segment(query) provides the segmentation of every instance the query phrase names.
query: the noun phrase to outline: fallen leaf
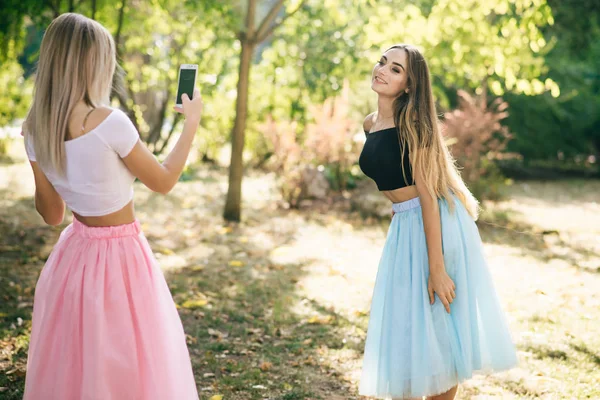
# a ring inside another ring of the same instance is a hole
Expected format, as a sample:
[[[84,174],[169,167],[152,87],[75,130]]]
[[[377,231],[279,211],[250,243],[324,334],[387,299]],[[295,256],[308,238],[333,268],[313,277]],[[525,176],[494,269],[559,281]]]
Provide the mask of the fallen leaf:
[[[205,378],[215,377],[215,374],[213,373],[204,373],[203,376]]]
[[[324,325],[328,324],[332,322],[333,318],[331,315],[327,315],[329,316],[315,316],[310,318],[307,322],[310,324],[317,324]]]
[[[360,317],[368,315],[366,314],[368,313],[364,310],[355,310],[354,313],[355,316]]]
[[[233,260],[229,262],[229,266],[234,267],[243,267],[244,265],[245,264],[241,261],[237,260]]]
[[[259,369],[260,367],[261,371],[265,372],[269,371],[272,367],[272,363],[264,361],[264,362],[261,363]]]
[[[194,309],[203,307],[207,305],[208,304],[208,300],[204,299],[189,299],[182,303],[181,307],[189,309]]]
[[[316,363],[313,357],[311,356],[309,356],[304,362],[304,364],[309,365],[316,365]]]
[[[254,389],[257,389],[264,390],[268,388],[263,385],[255,385],[251,387]]]
[[[215,395],[209,398],[211,399],[208,400],[222,400],[223,398],[223,396],[221,395]]]
[[[208,331],[209,335],[214,336],[212,337],[224,338],[228,336],[228,333],[224,333],[214,329],[208,328]]]
[[[293,389],[293,386],[287,383],[284,383],[283,386],[284,390],[289,391]]]
[[[222,227],[219,232],[219,233],[223,235],[223,234],[227,234],[232,232],[233,230],[233,228],[229,226],[225,226],[227,227]]]

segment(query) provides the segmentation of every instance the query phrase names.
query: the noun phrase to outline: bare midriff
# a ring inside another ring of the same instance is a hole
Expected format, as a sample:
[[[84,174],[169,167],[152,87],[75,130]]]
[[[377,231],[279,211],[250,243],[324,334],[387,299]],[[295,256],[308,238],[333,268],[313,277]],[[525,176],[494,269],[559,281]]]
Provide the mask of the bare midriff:
[[[418,197],[418,192],[415,185],[405,187],[388,191],[380,191],[385,196],[393,203],[398,203],[410,200],[414,198]]]
[[[133,201],[131,201],[121,209],[113,213],[102,216],[96,216],[92,217],[88,216],[81,216],[73,212],[74,217],[83,224],[90,227],[103,227],[123,225],[131,223],[135,221],[135,215]]]

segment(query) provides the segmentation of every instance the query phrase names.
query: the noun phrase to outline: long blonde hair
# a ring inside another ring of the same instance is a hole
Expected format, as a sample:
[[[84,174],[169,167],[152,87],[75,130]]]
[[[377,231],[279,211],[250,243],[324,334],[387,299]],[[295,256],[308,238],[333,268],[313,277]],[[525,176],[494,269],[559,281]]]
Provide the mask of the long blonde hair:
[[[447,201],[451,209],[454,207],[453,194],[459,199],[473,218],[477,220],[479,208],[478,202],[466,186],[444,141],[440,129],[432,91],[429,69],[425,59],[421,53],[416,47],[406,44],[397,44],[388,49],[403,49],[407,54],[408,93],[402,92],[394,103],[394,119],[397,126],[402,158],[407,148],[413,169],[421,171],[424,178],[424,185],[429,193],[434,198],[442,198]],[[406,181],[406,172],[402,161],[403,173]]]
[[[114,41],[110,33],[99,23],[82,15],[73,13],[65,13],[54,19],[45,32],[41,45],[36,77],[33,102],[24,124],[25,140],[32,140],[37,161],[43,167],[49,168],[64,176],[66,167],[65,152],[65,139],[68,133],[68,122],[75,105],[80,101],[91,107],[97,107],[103,104],[108,104],[116,65],[116,53]]]

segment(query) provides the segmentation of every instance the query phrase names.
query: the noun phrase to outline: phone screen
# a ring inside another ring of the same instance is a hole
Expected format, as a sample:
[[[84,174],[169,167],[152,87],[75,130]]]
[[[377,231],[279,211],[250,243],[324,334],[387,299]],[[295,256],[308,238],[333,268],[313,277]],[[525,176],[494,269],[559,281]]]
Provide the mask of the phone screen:
[[[191,100],[192,100],[195,82],[196,69],[180,69],[177,97],[176,100],[176,104],[182,104],[182,94],[186,93]]]

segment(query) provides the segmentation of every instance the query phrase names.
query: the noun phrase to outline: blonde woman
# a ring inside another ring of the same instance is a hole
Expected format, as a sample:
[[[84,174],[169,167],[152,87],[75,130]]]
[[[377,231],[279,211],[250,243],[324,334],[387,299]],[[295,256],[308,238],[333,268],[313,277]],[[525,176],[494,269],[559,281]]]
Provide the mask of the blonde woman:
[[[24,399],[29,400],[121,399],[196,400],[198,396],[182,324],[163,275],[135,217],[132,185],[136,177],[154,192],[168,193],[175,184],[182,171],[201,117],[202,103],[197,89],[192,100],[184,96],[183,109],[176,109],[186,115],[183,131],[175,146],[161,165],[140,141],[138,133],[124,113],[107,105],[116,64],[115,45],[109,32],[98,23],[79,14],[62,14],[50,24],[42,41],[33,103],[24,125],[26,149],[35,178],[35,206],[47,224],[57,225],[62,222],[66,205],[73,211],[74,221],[62,233],[39,277],[36,288]]]
[[[378,111],[366,117],[364,127],[367,137],[360,159],[360,165],[365,174],[375,181],[380,191],[392,202],[393,216],[380,262],[373,294],[359,393],[381,399],[419,398],[426,396],[430,399],[454,399],[459,383],[471,377],[474,372],[504,370],[514,366],[517,360],[514,346],[485,261],[480,237],[474,221],[477,217],[478,204],[461,179],[440,133],[427,64],[421,53],[412,45],[396,45],[386,51],[374,67],[372,75],[372,88],[378,95]]]

